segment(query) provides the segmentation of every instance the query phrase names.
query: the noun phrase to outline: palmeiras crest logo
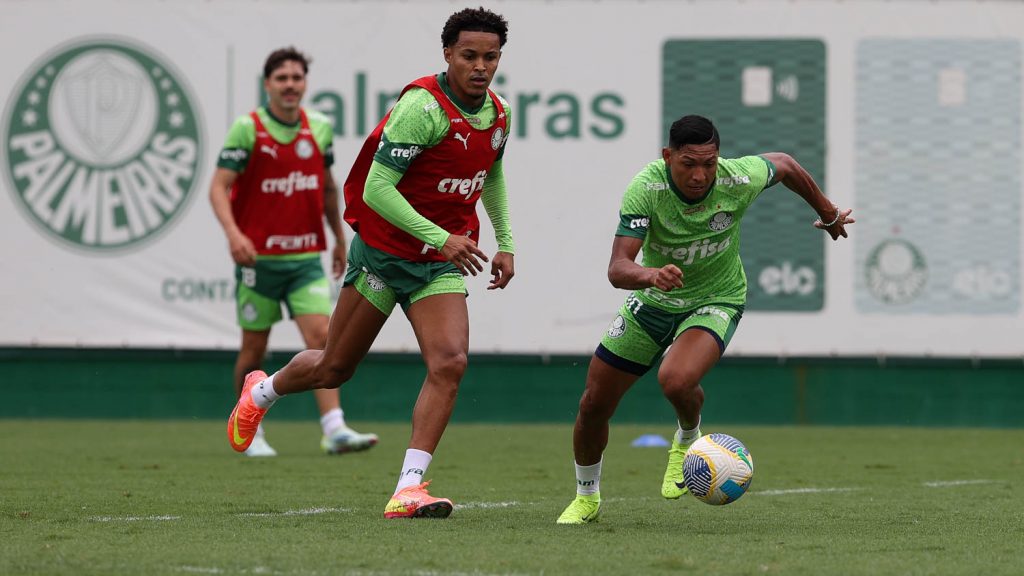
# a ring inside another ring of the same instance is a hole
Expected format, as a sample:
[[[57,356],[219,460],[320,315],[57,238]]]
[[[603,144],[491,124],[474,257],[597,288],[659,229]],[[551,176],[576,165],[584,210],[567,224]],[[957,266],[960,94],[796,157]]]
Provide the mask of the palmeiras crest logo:
[[[40,229],[64,245],[101,253],[137,247],[167,229],[183,211],[197,183],[203,157],[201,118],[185,79],[152,50],[116,39],[87,39],[65,44],[39,59],[26,71],[10,98],[3,117],[2,146],[6,153],[1,164],[16,203]]]
[[[622,315],[617,315],[610,326],[607,332],[608,336],[612,338],[617,338],[623,335],[626,330],[626,321]]]
[[[925,258],[918,248],[908,241],[900,239],[887,239],[876,245],[868,255],[865,265],[865,277],[870,293],[880,301],[889,304],[904,304],[916,299],[925,288],[928,276],[928,270]]]

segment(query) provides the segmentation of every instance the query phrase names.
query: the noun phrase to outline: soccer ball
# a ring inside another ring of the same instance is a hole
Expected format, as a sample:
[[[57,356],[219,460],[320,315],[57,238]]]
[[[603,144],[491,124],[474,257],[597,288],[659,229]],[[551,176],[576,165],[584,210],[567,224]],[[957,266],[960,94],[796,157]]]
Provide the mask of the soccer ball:
[[[753,463],[751,455],[740,441],[733,437],[722,433],[713,433],[701,437],[690,446],[683,463],[684,483],[690,493],[703,502],[714,505],[728,504],[740,498],[750,486],[753,474]]]

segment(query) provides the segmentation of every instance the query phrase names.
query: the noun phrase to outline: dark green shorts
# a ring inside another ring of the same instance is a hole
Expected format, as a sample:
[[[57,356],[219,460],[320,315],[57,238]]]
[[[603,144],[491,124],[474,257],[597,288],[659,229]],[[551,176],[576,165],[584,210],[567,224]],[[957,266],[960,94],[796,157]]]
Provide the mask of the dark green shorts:
[[[596,355],[609,364],[624,371],[639,375],[646,373],[682,332],[692,328],[704,330],[714,336],[723,354],[734,333],[742,316],[743,307],[730,304],[714,303],[704,303],[679,312],[669,312],[652,305],[641,302],[633,292],[626,300],[597,348]]]
[[[344,282],[346,286],[351,285],[385,315],[390,315],[396,303],[400,304],[404,310],[417,301],[431,295],[451,293],[467,294],[464,277],[451,262],[412,262],[368,246],[358,234],[353,237],[348,258],[348,270]]]
[[[330,315],[333,307],[330,296],[330,285],[324,273],[319,253],[313,253],[308,255],[280,257],[270,256],[258,257],[255,266],[235,266],[237,317],[239,326],[247,330],[262,331],[268,329],[282,318],[281,302],[285,304],[291,317],[307,314]]]

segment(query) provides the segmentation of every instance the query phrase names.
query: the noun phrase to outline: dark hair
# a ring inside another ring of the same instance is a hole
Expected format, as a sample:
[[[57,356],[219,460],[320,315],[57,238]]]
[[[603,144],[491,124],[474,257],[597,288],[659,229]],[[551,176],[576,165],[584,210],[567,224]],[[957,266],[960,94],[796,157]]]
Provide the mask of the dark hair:
[[[273,51],[267,58],[264,65],[263,73],[264,79],[268,79],[275,70],[281,66],[287,61],[294,61],[299,62],[302,66],[304,73],[308,73],[309,64],[313,61],[308,56],[298,50],[294,46],[290,46]]]
[[[669,147],[675,149],[688,145],[714,144],[716,148],[720,148],[720,140],[719,133],[710,119],[697,115],[686,115],[672,123],[669,132]]]
[[[508,24],[504,17],[482,7],[481,7],[477,9],[467,8],[451,15],[445,24],[441,34],[442,46],[446,48],[455,44],[458,40],[460,32],[464,31],[493,33],[498,35],[500,48],[504,46],[507,40]]]

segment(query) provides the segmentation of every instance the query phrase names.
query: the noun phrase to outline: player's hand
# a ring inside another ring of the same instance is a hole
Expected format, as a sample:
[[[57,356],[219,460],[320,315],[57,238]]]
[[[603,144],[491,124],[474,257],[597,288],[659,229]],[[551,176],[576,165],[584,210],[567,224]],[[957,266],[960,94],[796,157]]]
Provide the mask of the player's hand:
[[[683,287],[683,271],[674,264],[668,264],[658,269],[648,269],[652,271],[651,285],[659,290],[666,291]]]
[[[347,254],[344,246],[340,244],[336,244],[332,252],[332,271],[333,277],[336,281],[341,278],[347,266]]]
[[[510,253],[498,251],[495,255],[491,267],[492,278],[487,290],[500,289],[504,289],[511,280],[514,275],[514,255]]]
[[[229,246],[232,258],[238,264],[244,266],[254,266],[256,262],[256,258],[257,252],[252,241],[247,236],[242,233],[230,237]]]
[[[850,217],[852,209],[839,210],[838,207],[836,208],[838,217],[835,222],[831,226],[827,226],[820,218],[812,223],[816,228],[824,230],[831,236],[832,240],[836,240],[841,236],[847,239],[848,235],[845,229],[845,225],[856,223],[855,219]]]
[[[441,255],[457,267],[463,275],[476,275],[484,270],[481,261],[485,262],[489,261],[486,255],[469,237],[451,234],[440,250]]]

